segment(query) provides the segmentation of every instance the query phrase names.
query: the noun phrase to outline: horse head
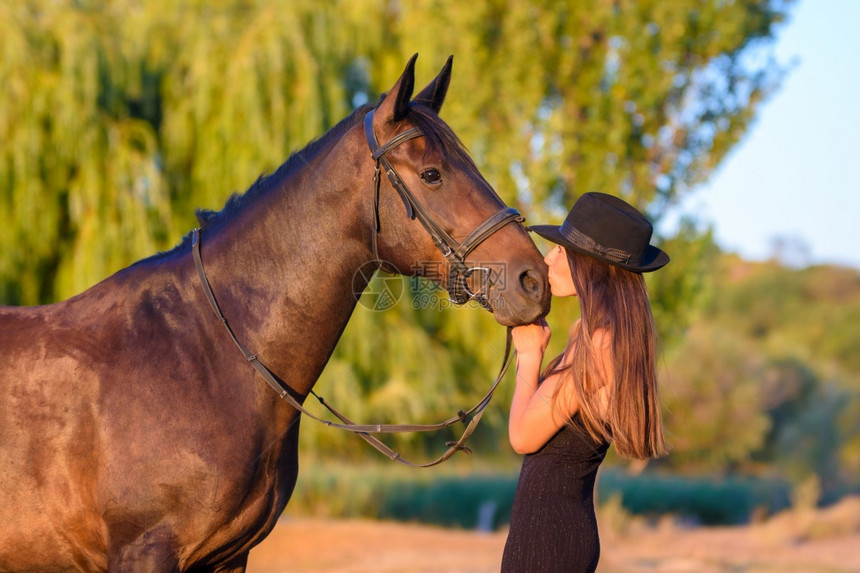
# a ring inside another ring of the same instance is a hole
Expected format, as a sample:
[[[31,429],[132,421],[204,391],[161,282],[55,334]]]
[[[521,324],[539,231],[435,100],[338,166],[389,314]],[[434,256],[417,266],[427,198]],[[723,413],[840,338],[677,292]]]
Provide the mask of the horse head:
[[[453,131],[439,116],[451,79],[452,57],[448,60],[438,75],[413,98],[415,55],[409,60],[403,73],[377,106],[365,116],[365,137],[376,165],[373,232],[374,256],[380,265],[405,275],[423,276],[447,289],[453,301],[460,304],[474,299],[492,312],[500,324],[513,325],[531,322],[548,313],[550,300],[546,268],[541,255],[522,224],[523,219],[514,209],[508,208],[480,172]]]

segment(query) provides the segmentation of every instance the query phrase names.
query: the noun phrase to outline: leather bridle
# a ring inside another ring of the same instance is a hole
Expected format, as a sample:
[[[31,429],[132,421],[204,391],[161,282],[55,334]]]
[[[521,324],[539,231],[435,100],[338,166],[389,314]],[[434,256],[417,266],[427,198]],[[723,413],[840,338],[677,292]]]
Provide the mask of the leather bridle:
[[[311,389],[310,393],[338,419],[338,423],[318,417],[301,405],[305,398],[274,374],[238,339],[221,310],[207,277],[202,262],[200,243],[201,230],[197,228],[192,231],[192,255],[205,295],[211,307],[233,341],[245,358],[278,395],[303,415],[331,427],[355,433],[391,460],[412,467],[430,467],[445,461],[458,451],[470,452],[465,444],[476,428],[495,391],[509,367],[512,347],[511,327],[507,328],[505,349],[501,367],[489,390],[477,404],[468,410],[459,410],[455,416],[435,424],[356,424],[329,404]],[[385,170],[392,185],[398,192],[406,207],[408,217],[419,220],[450,264],[448,288],[452,301],[460,305],[470,300],[476,300],[486,308],[492,310],[485,292],[472,292],[466,283],[471,274],[479,271],[489,273],[484,267],[469,267],[465,259],[477,246],[509,222],[515,221],[520,223],[525,219],[513,208],[504,208],[479,225],[461,244],[453,239],[424,208],[402,180],[385,156],[392,149],[406,141],[424,135],[414,127],[397,135],[384,145],[380,147],[372,130],[372,111],[365,116],[365,134],[376,164],[374,202],[374,224],[372,246],[374,256],[379,263],[376,237],[380,230],[379,221],[380,163]],[[408,460],[382,442],[373,434],[440,431],[459,422],[467,425],[458,441],[446,442],[447,450],[434,460],[426,463],[415,463]]]
[[[413,127],[397,135],[382,146],[378,144],[373,128],[373,109],[364,117],[364,130],[366,139],[376,163],[374,178],[375,187],[373,213],[372,249],[375,260],[379,262],[377,243],[377,235],[381,230],[379,214],[380,178],[380,164],[384,170],[391,184],[400,196],[405,206],[407,216],[411,219],[418,219],[449,264],[447,290],[452,301],[456,304],[464,304],[470,300],[475,300],[492,313],[492,308],[484,288],[490,285],[490,269],[480,266],[470,267],[465,258],[476,248],[492,235],[510,222],[522,223],[525,219],[516,209],[507,207],[497,212],[482,223],[460,243],[450,236],[436,221],[415,196],[390,163],[386,156],[388,152],[407,141],[424,136],[418,127]],[[485,273],[480,288],[476,293],[469,288],[468,279],[477,272]]]

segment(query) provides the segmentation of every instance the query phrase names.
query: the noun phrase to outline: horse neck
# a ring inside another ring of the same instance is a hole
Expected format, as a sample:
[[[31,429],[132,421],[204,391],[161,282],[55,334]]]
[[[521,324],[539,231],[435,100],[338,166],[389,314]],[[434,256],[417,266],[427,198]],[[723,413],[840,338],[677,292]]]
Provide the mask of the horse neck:
[[[358,153],[370,154],[356,145],[339,144],[336,149],[319,154],[294,173],[290,173],[246,205],[228,221],[222,222],[208,237],[205,228],[202,235],[204,265],[222,309],[237,336],[274,371],[283,377],[294,390],[305,393],[312,387],[332,352],[356,305],[354,288],[363,289],[367,281],[354,275],[361,265],[370,260],[370,197],[372,182],[372,162],[367,170],[350,168],[361,163]]]

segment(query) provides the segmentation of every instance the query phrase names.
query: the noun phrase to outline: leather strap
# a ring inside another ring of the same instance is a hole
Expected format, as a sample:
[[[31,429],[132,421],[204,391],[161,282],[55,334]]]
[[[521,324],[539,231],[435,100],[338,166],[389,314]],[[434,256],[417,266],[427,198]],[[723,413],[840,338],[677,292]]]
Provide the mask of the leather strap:
[[[375,187],[375,222],[376,234],[380,231],[379,211],[380,171],[380,162],[384,168],[389,180],[401,197],[407,211],[407,216],[411,219],[416,218],[412,209],[416,202],[408,188],[402,181],[385,156],[390,151],[404,142],[423,136],[422,132],[417,128],[412,128],[399,134],[382,146],[378,144],[372,125],[373,111],[365,115],[364,124],[365,137],[372,151],[372,157],[376,164],[374,177]]]
[[[467,411],[458,411],[456,416],[435,424],[356,424],[331,406],[321,397],[310,391],[318,400],[342,422],[336,423],[320,418],[303,407],[302,403],[305,397],[301,395],[275,375],[252,353],[238,339],[221,310],[204,270],[201,254],[200,239],[200,228],[195,228],[192,233],[192,253],[196,269],[207,300],[234,343],[246,359],[281,398],[285,400],[300,413],[316,421],[334,428],[355,433],[391,460],[412,467],[429,467],[439,464],[448,459],[458,450],[470,453],[465,443],[474,431],[494,393],[510,365],[512,342],[511,327],[507,329],[506,345],[502,365],[489,390],[479,402]],[[404,458],[397,452],[386,445],[373,434],[411,432],[426,432],[442,430],[459,422],[465,422],[471,416],[461,437],[455,442],[447,442],[448,449],[436,459],[426,463],[415,463]]]
[[[509,207],[499,211],[485,221],[460,243],[455,252],[456,256],[463,260],[478,246],[498,230],[510,222],[514,221],[522,223],[525,219],[516,209]]]
[[[385,171],[391,184],[399,194],[406,208],[407,216],[411,219],[417,218],[430,236],[434,244],[449,262],[449,275],[447,288],[452,301],[456,304],[463,304],[471,300],[477,300],[486,310],[493,310],[484,292],[471,292],[466,281],[476,271],[485,272],[485,278],[489,279],[489,270],[481,267],[470,268],[465,259],[474,249],[490,236],[507,224],[514,221],[521,223],[525,220],[515,209],[508,207],[501,210],[485,221],[466,238],[462,245],[447,233],[417,199],[387,159],[386,154],[400,144],[423,135],[418,128],[411,128],[397,135],[385,144],[380,146],[373,130],[374,109],[365,114],[364,123],[365,137],[376,164],[374,178],[374,219],[371,242],[372,254],[378,265],[382,264],[378,255],[378,244],[377,235],[381,229],[379,214],[380,178],[380,163]]]

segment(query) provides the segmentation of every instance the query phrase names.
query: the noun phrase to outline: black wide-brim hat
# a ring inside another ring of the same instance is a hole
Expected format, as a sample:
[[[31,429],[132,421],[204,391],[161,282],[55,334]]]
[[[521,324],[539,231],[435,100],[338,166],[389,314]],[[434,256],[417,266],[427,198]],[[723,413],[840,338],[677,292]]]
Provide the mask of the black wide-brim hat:
[[[572,250],[633,272],[641,273],[654,271],[666,265],[670,259],[664,251],[650,244],[653,231],[652,224],[636,209],[621,199],[608,194],[592,192],[584,194],[574,204],[562,225],[533,225],[529,229],[550,241]]]

